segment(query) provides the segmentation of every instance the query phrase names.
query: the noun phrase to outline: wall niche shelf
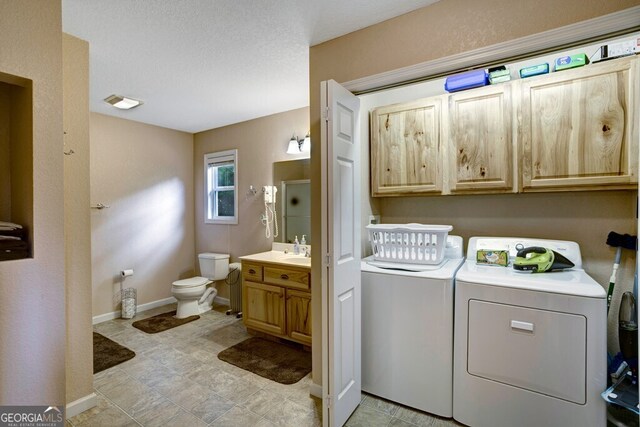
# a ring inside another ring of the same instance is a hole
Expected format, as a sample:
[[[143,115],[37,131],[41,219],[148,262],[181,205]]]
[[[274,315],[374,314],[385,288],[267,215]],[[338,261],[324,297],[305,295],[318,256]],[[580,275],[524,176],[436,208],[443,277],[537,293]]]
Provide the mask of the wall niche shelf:
[[[33,257],[33,101],[32,81],[22,77],[0,72],[0,224],[4,222],[18,224],[23,228],[15,230],[8,230],[4,227],[0,226],[0,262]]]

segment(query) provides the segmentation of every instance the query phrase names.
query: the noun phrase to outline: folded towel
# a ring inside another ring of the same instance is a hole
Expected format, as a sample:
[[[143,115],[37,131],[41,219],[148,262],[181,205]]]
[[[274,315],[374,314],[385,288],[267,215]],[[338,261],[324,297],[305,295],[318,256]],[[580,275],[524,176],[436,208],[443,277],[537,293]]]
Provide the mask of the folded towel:
[[[0,229],[10,230],[17,229],[22,229],[23,227],[21,225],[9,222],[4,222],[0,221]]]
[[[14,236],[8,236],[0,235],[0,241],[5,240],[16,240],[20,241],[21,239],[20,237]]]

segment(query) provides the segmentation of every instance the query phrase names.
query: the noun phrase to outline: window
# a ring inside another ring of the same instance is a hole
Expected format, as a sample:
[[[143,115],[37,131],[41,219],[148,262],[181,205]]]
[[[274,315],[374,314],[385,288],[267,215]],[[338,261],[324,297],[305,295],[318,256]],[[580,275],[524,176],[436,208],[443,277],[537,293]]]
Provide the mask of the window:
[[[227,151],[205,154],[204,159],[205,181],[205,223],[222,224],[238,224],[237,209],[237,150],[229,150]]]

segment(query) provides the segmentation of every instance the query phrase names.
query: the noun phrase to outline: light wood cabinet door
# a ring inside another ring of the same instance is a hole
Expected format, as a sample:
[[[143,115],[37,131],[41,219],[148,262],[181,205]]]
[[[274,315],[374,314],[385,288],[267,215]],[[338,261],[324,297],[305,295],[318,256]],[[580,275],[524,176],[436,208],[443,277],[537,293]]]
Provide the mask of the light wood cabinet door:
[[[285,292],[284,288],[244,280],[243,284],[244,288],[243,305],[243,319],[246,326],[258,330],[272,334],[279,335],[286,335],[285,314]]]
[[[440,193],[442,189],[440,149],[441,98],[430,98],[408,103],[378,108],[371,113],[371,174],[372,196],[391,196],[424,193]]]
[[[638,149],[638,76],[637,58],[632,57],[613,60],[573,70],[558,72],[544,78],[533,78],[521,82],[521,111],[522,120],[518,127],[522,153],[522,191],[550,191],[610,188],[633,188],[637,187]]]
[[[311,308],[311,293],[287,289],[286,294],[287,320],[287,333],[291,339],[311,346],[312,339],[311,334],[312,321]]]
[[[512,89],[509,83],[459,93],[449,96],[445,131],[447,147],[448,187],[452,193],[468,192],[467,193],[514,192],[513,177],[512,100],[511,94]]]

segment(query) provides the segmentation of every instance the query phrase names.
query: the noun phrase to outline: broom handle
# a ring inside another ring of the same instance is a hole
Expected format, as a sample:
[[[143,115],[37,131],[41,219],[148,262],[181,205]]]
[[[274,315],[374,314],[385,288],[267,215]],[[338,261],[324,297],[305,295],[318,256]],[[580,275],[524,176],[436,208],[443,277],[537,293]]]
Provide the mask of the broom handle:
[[[621,247],[618,247],[617,249],[615,261],[613,267],[612,276],[611,274],[607,295],[607,314],[608,314],[610,307],[611,302],[616,280],[617,272],[619,265],[621,257]]]

